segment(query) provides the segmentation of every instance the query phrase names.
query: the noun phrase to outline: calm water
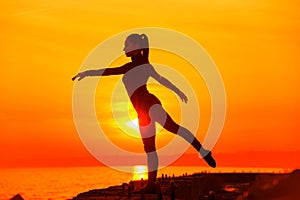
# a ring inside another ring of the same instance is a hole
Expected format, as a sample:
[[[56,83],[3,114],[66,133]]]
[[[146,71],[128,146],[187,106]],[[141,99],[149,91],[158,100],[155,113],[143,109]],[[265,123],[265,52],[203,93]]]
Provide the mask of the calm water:
[[[26,200],[46,200],[44,199],[53,200],[63,200],[70,199],[80,193],[93,189],[104,188],[113,185],[119,185],[125,182],[127,183],[133,178],[133,174],[118,171],[105,167],[71,167],[67,168],[22,168],[0,169],[0,200],[6,200],[11,198],[18,193]],[[172,175],[181,175],[185,173],[191,174],[212,169],[197,167],[168,167],[159,171],[159,177],[162,173]],[[286,172],[286,170],[280,169],[235,168],[219,168],[216,170],[210,172],[251,172]]]

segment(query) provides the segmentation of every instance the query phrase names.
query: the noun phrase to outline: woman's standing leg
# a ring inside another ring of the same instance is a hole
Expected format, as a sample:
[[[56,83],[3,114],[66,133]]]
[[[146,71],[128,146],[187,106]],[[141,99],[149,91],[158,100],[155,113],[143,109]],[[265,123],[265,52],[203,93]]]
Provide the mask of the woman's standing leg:
[[[148,182],[146,188],[145,186],[146,193],[154,193],[156,192],[155,185],[157,175],[158,163],[158,158],[156,150],[155,139],[156,133],[155,122],[151,121],[148,115],[146,116],[139,116],[139,126],[140,132],[144,146],[144,149],[147,155],[148,175]]]

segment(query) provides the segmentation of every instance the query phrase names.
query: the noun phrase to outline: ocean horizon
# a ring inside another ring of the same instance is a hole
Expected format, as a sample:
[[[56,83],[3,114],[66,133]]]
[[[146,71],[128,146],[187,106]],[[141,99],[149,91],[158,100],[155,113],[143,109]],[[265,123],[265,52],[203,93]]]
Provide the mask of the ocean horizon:
[[[11,198],[17,194],[19,194],[26,200],[28,199],[33,200],[62,200],[71,199],[80,193],[95,189],[106,188],[115,185],[120,185],[138,178],[134,172],[134,165],[132,168],[132,173],[123,172],[103,166],[97,166],[95,167],[68,167],[18,168],[0,168],[0,200],[6,200]],[[163,174],[170,176],[179,176],[185,174],[190,174],[202,172],[211,173],[228,173],[232,172],[241,173],[255,172],[266,173],[285,173],[290,172],[294,169],[278,168],[252,168],[230,167],[219,167],[215,169],[206,167],[188,166],[170,166],[159,170],[158,175],[159,178]]]

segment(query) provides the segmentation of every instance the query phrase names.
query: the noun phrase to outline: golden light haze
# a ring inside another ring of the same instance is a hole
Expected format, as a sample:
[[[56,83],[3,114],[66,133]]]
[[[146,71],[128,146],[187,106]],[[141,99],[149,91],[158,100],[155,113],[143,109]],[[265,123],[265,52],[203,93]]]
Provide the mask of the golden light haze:
[[[299,120],[300,106],[299,54],[300,50],[300,7],[298,1],[262,0],[244,1],[222,0],[204,1],[195,0],[179,1],[155,0],[150,2],[138,1],[97,1],[93,0],[81,1],[64,0],[60,1],[46,1],[20,0],[18,1],[1,1],[0,6],[0,21],[2,28],[0,33],[1,47],[1,99],[0,121],[1,133],[0,137],[1,155],[0,166],[55,165],[55,164],[72,165],[91,163],[91,157],[82,145],[74,126],[72,112],[72,97],[73,83],[71,79],[78,71],[79,67],[90,51],[107,38],[122,31],[140,27],[160,27],[173,29],[189,36],[194,39],[206,49],[216,64],[223,78],[227,97],[227,114],[224,129],[218,142],[214,149],[214,153],[259,152],[295,152],[300,152]],[[210,112],[209,97],[204,84],[200,80],[198,96],[200,100],[201,120],[197,136],[202,140],[209,122]],[[162,99],[163,104],[176,120],[180,119],[178,108],[180,103],[175,95],[170,92],[171,100],[167,102],[160,93],[168,89],[158,86],[153,88],[153,92]],[[97,95],[102,93],[102,99],[96,101],[110,106],[111,86],[121,77],[105,77],[98,88]],[[185,63],[168,55],[161,57],[159,53],[150,51],[150,61],[158,61],[180,70]],[[164,132],[157,146],[161,146],[174,136],[170,133]],[[115,142],[121,145],[128,141],[125,135]],[[115,64],[127,62],[130,60],[124,56]],[[198,80],[186,73],[194,85]],[[109,107],[104,108],[105,116],[110,116]],[[136,148],[142,150],[142,143],[137,141]],[[299,164],[291,163],[291,167],[300,166]],[[278,162],[278,157],[274,156],[274,162]],[[110,131],[115,132],[113,124]],[[187,153],[194,153],[191,148]],[[94,68],[106,66],[90,66]],[[119,49],[123,49],[122,43]]]

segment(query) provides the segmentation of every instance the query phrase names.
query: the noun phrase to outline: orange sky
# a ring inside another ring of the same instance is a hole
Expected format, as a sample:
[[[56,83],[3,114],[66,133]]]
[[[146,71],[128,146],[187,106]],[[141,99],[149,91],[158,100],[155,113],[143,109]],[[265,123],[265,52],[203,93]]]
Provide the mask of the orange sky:
[[[256,0],[246,2],[229,0],[217,1],[172,1],[153,1],[145,3],[140,1],[125,1],[117,0],[104,2],[63,0],[59,1],[41,1],[26,0],[22,1],[1,1],[0,6],[0,22],[3,28],[0,33],[1,47],[1,99],[0,120],[1,132],[0,139],[1,153],[0,166],[46,165],[60,162],[71,165],[90,163],[96,163],[87,152],[80,141],[74,125],[72,114],[72,97],[73,83],[70,79],[75,75],[86,56],[101,42],[111,36],[122,31],[139,27],[153,26],[173,29],[192,37],[206,49],[216,63],[224,81],[227,97],[227,114],[223,132],[213,151],[217,154],[244,152],[297,152],[300,156],[300,127],[299,123],[300,101],[299,57],[300,47],[300,7],[298,1]],[[197,136],[202,140],[208,123],[209,107],[206,92],[199,94],[203,116]],[[165,106],[175,118],[180,117],[176,109],[179,104],[175,96]],[[150,60],[164,62],[177,69],[181,69],[171,59],[162,59],[158,55],[150,52]],[[111,88],[109,82],[118,80],[110,77],[102,82]],[[103,94],[108,100],[111,95],[108,90]],[[155,94],[163,98],[160,88]],[[299,161],[297,165],[291,162],[291,167],[300,166]],[[199,86],[198,91],[204,91],[203,86]],[[160,139],[167,141],[171,136]],[[129,61],[124,56],[121,61]],[[191,78],[193,83],[199,80]],[[277,162],[278,158],[274,157],[273,161]],[[187,153],[193,153],[192,148]],[[137,144],[136,148],[143,148]]]

